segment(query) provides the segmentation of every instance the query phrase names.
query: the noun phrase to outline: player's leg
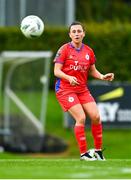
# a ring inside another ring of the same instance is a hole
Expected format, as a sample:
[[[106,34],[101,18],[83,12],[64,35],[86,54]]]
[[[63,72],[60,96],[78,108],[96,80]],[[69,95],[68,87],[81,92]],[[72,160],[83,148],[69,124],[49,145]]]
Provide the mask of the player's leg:
[[[66,94],[65,90],[63,93],[57,93],[56,96],[61,106],[64,111],[68,111],[71,115],[75,121],[75,125],[74,130],[75,136],[79,147],[80,155],[81,153],[83,160],[85,157],[85,161],[87,159],[88,161],[88,156],[87,158],[84,156],[82,155],[85,154],[87,151],[87,145],[85,131],[85,120],[86,118],[85,113],[76,94],[74,93],[67,92]],[[89,157],[90,159],[93,157]]]
[[[102,125],[99,112],[97,106],[95,102],[88,102],[90,103],[83,104],[83,108],[85,112],[89,117],[91,120],[91,125],[92,133],[94,140],[95,151],[95,155],[96,155],[98,160],[103,160],[105,159],[102,154],[102,135],[103,137],[102,129]]]
[[[94,137],[94,144],[96,149],[98,149],[98,150],[102,148],[102,124],[100,118],[99,112],[95,102],[88,102],[90,103],[83,104],[83,107],[85,112],[89,117],[91,121],[91,125],[93,137]]]
[[[64,92],[63,93],[59,93],[55,94],[58,96],[56,96],[61,106],[64,111],[68,111],[71,115],[75,121],[74,134],[75,132],[76,139],[78,143],[80,152],[82,154],[86,152],[87,150],[87,146],[85,132],[85,122],[86,116],[85,118],[85,113],[81,105],[80,104],[79,100],[76,94],[74,93],[66,92],[68,93]]]
[[[86,118],[85,113],[81,105],[82,104],[77,104],[73,106],[68,110],[68,111],[74,119],[76,121],[74,129],[75,136],[78,144],[81,156],[81,160],[95,160],[95,158],[93,158],[88,154],[87,149],[87,144],[85,130],[85,120]]]
[[[83,154],[87,152],[87,145],[85,131],[85,120],[86,118],[85,113],[81,105],[79,104],[75,104],[77,105],[72,106],[68,111],[71,115],[75,121],[74,132],[79,148],[80,152],[80,154]]]
[[[91,121],[91,125],[92,133],[94,140],[94,144],[96,151],[100,154],[101,158],[98,159],[102,159],[102,151],[101,152],[102,146],[102,125],[98,109],[96,103],[94,99],[90,93],[88,89],[86,89],[88,90],[78,96],[79,99],[81,103],[86,114],[87,115],[90,117]],[[104,157],[103,158],[104,160]]]

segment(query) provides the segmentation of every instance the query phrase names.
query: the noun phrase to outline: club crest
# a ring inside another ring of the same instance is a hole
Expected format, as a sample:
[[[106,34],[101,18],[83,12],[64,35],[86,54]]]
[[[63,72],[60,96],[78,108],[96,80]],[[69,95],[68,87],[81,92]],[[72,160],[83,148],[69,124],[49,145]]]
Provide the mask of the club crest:
[[[85,56],[86,60],[89,60],[90,58],[90,57],[87,53]]]

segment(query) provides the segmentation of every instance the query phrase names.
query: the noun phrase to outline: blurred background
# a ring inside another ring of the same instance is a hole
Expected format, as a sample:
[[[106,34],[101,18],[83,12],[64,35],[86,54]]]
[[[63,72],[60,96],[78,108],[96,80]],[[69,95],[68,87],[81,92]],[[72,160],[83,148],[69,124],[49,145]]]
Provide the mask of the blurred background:
[[[104,127],[103,131],[105,152],[107,158],[131,158],[130,152],[131,150],[131,93],[131,72],[130,74],[131,65],[131,0],[40,0],[0,0],[0,146],[1,156],[9,156],[8,152],[25,153],[40,153],[44,155],[55,154],[68,157],[77,157],[79,154],[73,131],[73,119],[67,114],[63,113],[55,97],[54,88],[55,78],[53,74],[53,59],[59,47],[70,40],[68,36],[68,26],[75,20],[80,21],[85,25],[86,31],[86,35],[84,42],[90,46],[94,51],[97,59],[96,66],[103,73],[113,72],[115,75],[115,80],[110,83],[96,81],[90,78],[88,83],[89,87],[97,102],[101,115]],[[45,25],[45,30],[41,37],[37,39],[28,39],[24,37],[20,30],[20,24],[22,19],[28,15],[37,15],[42,19]],[[87,138],[89,143],[89,147],[93,149],[93,140],[91,135],[89,119],[87,119]]]

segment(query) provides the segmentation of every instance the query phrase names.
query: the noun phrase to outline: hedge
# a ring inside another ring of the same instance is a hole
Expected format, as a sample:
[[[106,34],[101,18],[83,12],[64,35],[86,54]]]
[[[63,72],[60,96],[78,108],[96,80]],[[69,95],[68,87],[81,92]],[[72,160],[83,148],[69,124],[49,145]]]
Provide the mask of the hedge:
[[[86,36],[83,42],[87,44],[94,50],[97,60],[96,65],[98,69],[103,73],[110,72],[115,72],[115,81],[131,81],[130,71],[131,67],[131,49],[130,51],[131,45],[131,23],[122,23],[124,24],[118,22],[114,23],[106,22],[102,24],[94,23],[85,24],[86,30]],[[28,39],[23,36],[18,27],[0,28],[0,51],[11,50],[49,50],[53,51],[53,57],[57,51],[58,48],[64,43],[69,41],[68,33],[68,29],[63,27],[52,27],[47,26],[43,34],[40,38],[36,39]],[[50,88],[54,88],[53,64],[52,62],[51,69],[51,75]],[[18,81],[23,83],[22,84],[21,87],[19,82],[19,88],[21,88],[24,87],[24,83],[26,82],[26,74],[25,76],[25,80]],[[23,76],[19,73],[20,79]],[[24,72],[28,74],[28,69]],[[30,81],[32,81],[32,77],[30,77]],[[18,84],[16,83],[15,86],[17,87]]]
[[[131,9],[130,11],[131,5],[131,1],[129,0],[76,0],[76,18],[82,22],[87,21],[103,22],[108,20],[113,21],[117,20],[122,21],[120,22],[126,21],[130,22],[131,20]]]

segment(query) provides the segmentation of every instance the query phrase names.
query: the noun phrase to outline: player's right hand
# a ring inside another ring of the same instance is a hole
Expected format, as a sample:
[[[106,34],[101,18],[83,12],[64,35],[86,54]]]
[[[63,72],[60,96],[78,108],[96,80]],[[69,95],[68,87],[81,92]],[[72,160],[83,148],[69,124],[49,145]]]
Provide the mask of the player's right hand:
[[[68,79],[71,85],[74,86],[79,85],[79,82],[78,82],[76,77],[72,76],[69,76],[69,79]]]

